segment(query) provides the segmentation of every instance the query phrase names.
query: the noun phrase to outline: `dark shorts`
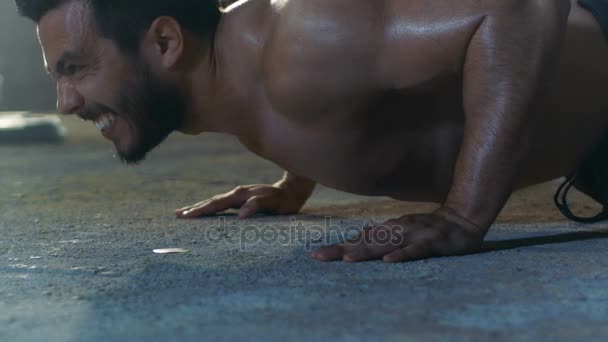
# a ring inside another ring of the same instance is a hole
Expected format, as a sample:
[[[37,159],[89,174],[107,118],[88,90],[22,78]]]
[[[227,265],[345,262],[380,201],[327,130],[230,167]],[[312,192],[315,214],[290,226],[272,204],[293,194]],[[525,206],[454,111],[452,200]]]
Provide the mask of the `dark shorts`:
[[[555,196],[555,203],[564,215],[568,218],[574,221],[586,223],[592,223],[608,219],[608,134],[603,141],[597,145],[593,151],[589,154],[579,166],[577,170],[567,177],[566,181],[559,188]],[[571,211],[568,204],[568,193],[572,187],[584,193],[602,205],[603,209],[600,213],[592,217],[582,217],[578,216]],[[608,40],[608,0],[579,0],[580,6],[588,10],[594,15]]]
[[[608,137],[607,135],[584,160],[574,172],[566,178],[566,180],[559,188],[555,196],[555,202],[558,207],[565,216],[573,221],[585,223],[592,223],[602,221],[608,219]],[[595,216],[591,217],[582,217],[578,216],[571,211],[568,204],[568,193],[572,187],[589,196],[603,206],[603,210]]]
[[[579,5],[584,8],[591,12],[595,16],[608,40],[608,0],[579,0]]]

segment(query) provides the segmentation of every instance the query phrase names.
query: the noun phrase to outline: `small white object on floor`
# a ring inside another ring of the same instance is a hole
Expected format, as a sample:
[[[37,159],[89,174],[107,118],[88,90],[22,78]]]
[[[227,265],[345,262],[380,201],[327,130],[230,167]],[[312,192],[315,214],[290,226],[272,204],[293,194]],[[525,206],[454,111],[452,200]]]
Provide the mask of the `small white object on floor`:
[[[153,250],[154,253],[159,254],[169,254],[182,253],[186,253],[190,252],[189,250],[181,248],[166,248],[164,249],[157,249]]]
[[[0,144],[7,143],[7,144],[28,143],[60,143],[64,141],[66,136],[67,131],[60,119],[57,115],[39,115],[26,112],[0,112]]]

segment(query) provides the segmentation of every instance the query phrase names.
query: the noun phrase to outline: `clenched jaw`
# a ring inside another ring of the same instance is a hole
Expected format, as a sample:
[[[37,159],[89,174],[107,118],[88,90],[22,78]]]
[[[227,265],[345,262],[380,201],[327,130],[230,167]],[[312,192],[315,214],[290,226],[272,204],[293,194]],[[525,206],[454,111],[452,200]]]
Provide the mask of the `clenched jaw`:
[[[94,123],[98,130],[103,133],[106,130],[110,129],[113,123],[115,122],[116,118],[113,114],[107,113],[108,114],[103,114],[99,116],[99,117]]]

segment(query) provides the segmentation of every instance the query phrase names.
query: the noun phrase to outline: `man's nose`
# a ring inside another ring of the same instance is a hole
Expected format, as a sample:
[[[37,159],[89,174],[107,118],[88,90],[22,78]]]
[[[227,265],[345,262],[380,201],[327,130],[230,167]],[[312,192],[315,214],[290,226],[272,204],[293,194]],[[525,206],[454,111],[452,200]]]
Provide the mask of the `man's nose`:
[[[73,85],[66,82],[61,81],[57,83],[57,109],[60,113],[67,114],[74,114],[78,112],[78,109],[82,107],[84,103],[84,99],[78,92]]]

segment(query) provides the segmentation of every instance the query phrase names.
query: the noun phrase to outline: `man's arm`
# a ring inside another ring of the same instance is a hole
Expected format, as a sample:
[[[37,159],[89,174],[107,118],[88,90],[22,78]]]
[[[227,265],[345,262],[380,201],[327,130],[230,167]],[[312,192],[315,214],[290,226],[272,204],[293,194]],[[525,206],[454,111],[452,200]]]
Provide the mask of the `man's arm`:
[[[555,67],[570,8],[569,0],[505,0],[498,2],[502,6],[484,17],[467,47],[463,72],[465,117],[465,129],[463,141],[456,165],[451,189],[443,206],[431,214],[406,215],[365,229],[358,237],[345,243],[322,248],[312,253],[315,258],[326,261],[343,260],[352,262],[379,259],[389,262],[406,261],[438,256],[467,254],[479,250],[485,234],[512,192],[524,159],[527,155],[532,135],[539,122],[536,108],[542,95],[543,85]]]
[[[285,172],[282,178],[273,184],[259,184],[243,186],[239,186],[232,190],[226,193],[217,195],[209,199],[187,207],[177,209],[175,213],[178,218],[192,218],[219,214],[229,209],[237,209],[239,217],[243,218],[250,217],[258,213],[266,213],[287,215],[288,214],[296,214],[304,205],[314,190],[316,183],[309,179]]]
[[[531,136],[539,124],[537,107],[542,96],[542,89],[555,67],[570,8],[569,0],[539,0],[535,1],[508,1],[493,15],[486,16],[469,44],[464,67],[464,85],[465,135],[456,166],[452,186],[444,206],[481,229],[485,233],[503,207],[513,189],[524,159],[529,151]]]

